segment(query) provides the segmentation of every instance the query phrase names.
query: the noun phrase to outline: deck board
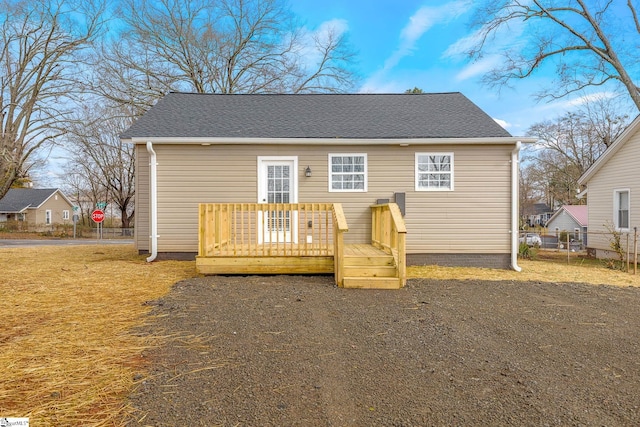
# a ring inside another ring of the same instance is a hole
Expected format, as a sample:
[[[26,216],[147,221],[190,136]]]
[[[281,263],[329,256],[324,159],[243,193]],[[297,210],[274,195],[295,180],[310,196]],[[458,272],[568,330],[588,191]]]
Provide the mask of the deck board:
[[[224,245],[213,249],[207,257],[270,257],[283,256],[300,257],[333,256],[333,246],[314,246],[309,244],[279,243],[253,245],[244,244]]]
[[[347,256],[373,257],[380,256],[388,256],[382,249],[377,248],[370,244],[346,244],[345,246],[344,255]]]

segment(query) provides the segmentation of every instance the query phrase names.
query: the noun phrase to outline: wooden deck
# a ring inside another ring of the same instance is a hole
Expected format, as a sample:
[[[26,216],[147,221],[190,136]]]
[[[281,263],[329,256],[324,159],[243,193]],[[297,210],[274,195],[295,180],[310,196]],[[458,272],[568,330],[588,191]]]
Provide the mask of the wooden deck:
[[[337,204],[308,204],[203,204],[200,208],[200,251],[195,263],[200,274],[334,274],[338,286],[356,288],[377,288],[396,289],[404,286],[406,280],[404,252],[404,223],[396,206],[390,208],[386,205],[372,206],[372,244],[344,244],[343,235],[348,229],[341,206]],[[287,219],[286,233],[296,238],[296,242],[274,238],[275,233],[267,230],[270,224],[268,216]]]

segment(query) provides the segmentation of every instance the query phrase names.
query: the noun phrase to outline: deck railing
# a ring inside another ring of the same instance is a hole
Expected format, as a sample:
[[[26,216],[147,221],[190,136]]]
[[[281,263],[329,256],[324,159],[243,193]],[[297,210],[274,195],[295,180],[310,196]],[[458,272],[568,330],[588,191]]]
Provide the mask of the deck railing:
[[[336,285],[341,286],[344,278],[344,233],[348,232],[348,226],[342,207],[341,203],[337,203],[332,206],[334,233],[333,231],[334,239],[334,274]]]
[[[405,223],[399,208],[396,203],[390,203],[386,204],[376,205],[371,206],[372,216],[372,244],[393,256],[397,267],[399,280],[402,280],[401,286],[404,286],[406,281],[406,228]]]
[[[199,256],[297,256],[332,256],[337,247],[334,238],[336,227],[336,209],[333,203],[324,203],[262,204],[256,203],[208,203],[199,205]],[[340,221],[344,221],[343,214]],[[347,226],[342,225],[339,230]]]

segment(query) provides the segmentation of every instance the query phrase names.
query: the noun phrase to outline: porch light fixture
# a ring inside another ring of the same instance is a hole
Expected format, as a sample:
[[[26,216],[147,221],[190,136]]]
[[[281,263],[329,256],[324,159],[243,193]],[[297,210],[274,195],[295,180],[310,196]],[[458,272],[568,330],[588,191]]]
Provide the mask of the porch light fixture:
[[[305,170],[305,175],[306,177],[310,177],[312,176],[312,172],[310,166],[307,166]]]

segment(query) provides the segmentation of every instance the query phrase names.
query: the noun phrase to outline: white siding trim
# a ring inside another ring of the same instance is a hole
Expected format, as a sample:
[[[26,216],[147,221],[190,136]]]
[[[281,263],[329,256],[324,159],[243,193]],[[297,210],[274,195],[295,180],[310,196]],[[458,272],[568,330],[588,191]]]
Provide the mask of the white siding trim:
[[[415,152],[414,171],[414,175],[415,191],[420,192],[447,192],[454,191],[454,152],[437,152]],[[424,188],[419,186],[419,179],[418,160],[420,156],[430,156],[428,155],[449,156],[450,158],[450,188]]]
[[[618,231],[628,232],[631,228],[631,190],[628,188],[614,188],[613,193],[613,222],[615,230]],[[628,221],[627,227],[619,227],[618,217],[619,205],[619,199],[618,195],[624,192],[628,192],[628,209],[627,216],[628,214],[627,223]]]
[[[368,158],[366,153],[328,153],[328,192],[356,192],[360,193],[368,191]],[[332,189],[332,157],[339,157],[364,157],[364,189]]]
[[[298,198],[299,188],[298,179],[300,172],[298,162],[298,156],[257,156],[257,173],[256,177],[257,187],[258,203],[263,203],[260,199],[262,195],[261,180],[263,173],[262,166],[263,168],[263,162],[275,161],[273,162],[284,161],[288,161],[293,162],[292,175],[292,199],[289,203],[298,203]]]

